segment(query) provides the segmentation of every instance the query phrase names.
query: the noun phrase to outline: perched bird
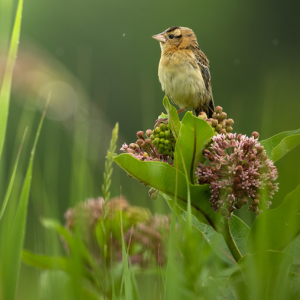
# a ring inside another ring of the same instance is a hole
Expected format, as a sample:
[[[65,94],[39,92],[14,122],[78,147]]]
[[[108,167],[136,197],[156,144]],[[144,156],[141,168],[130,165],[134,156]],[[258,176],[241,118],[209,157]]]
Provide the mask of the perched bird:
[[[159,64],[158,74],[161,85],[168,98],[180,107],[184,109],[190,107],[194,109],[197,117],[201,111],[205,111],[208,117],[211,117],[214,111],[214,106],[211,83],[211,78],[209,68],[209,61],[199,47],[196,36],[192,30],[186,27],[179,27],[175,26],[169,28],[163,32],[152,37],[160,42],[161,50],[161,56]]]

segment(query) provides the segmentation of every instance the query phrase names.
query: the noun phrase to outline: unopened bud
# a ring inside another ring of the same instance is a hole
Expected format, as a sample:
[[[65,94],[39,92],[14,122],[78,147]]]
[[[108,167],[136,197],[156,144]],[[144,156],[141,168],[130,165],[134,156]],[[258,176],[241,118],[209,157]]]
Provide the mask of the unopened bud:
[[[264,151],[264,147],[263,146],[259,146],[257,147],[256,148],[258,153],[262,153]]]
[[[207,114],[205,112],[201,111],[198,116],[200,118],[204,120],[208,119],[207,118]]]
[[[233,119],[228,119],[226,122],[227,127],[228,126],[232,126],[234,123]]]
[[[267,155],[264,153],[262,153],[260,157],[262,161],[268,160],[266,159],[268,158]]]
[[[234,176],[233,183],[236,185],[241,183],[241,179],[240,178],[236,176],[235,178]]]
[[[248,169],[250,166],[250,162],[247,161],[243,164],[244,168]]]
[[[227,114],[224,112],[223,111],[220,115],[220,118],[221,120],[225,120],[227,118]]]
[[[215,111],[212,116],[213,119],[216,119],[217,117],[217,113]]]
[[[216,113],[222,113],[222,109],[223,110],[221,106],[217,106],[215,109]]]
[[[160,125],[160,129],[163,131],[165,131],[167,127],[165,123],[161,123]]]
[[[152,142],[151,139],[150,140],[149,138],[145,140],[145,144],[147,145],[151,145]]]
[[[237,139],[240,143],[241,139],[242,135],[240,134],[238,134]]]
[[[228,187],[226,190],[226,191],[228,194],[232,194],[233,190],[231,187]]]
[[[227,126],[226,129],[227,132],[229,133],[233,131],[233,128],[231,126]]]
[[[144,143],[144,140],[142,139],[138,139],[136,143],[137,144],[140,146]]]
[[[155,131],[156,134],[159,134],[161,130],[160,127],[156,127],[154,131]]]
[[[254,206],[258,206],[259,204],[259,200],[258,199],[254,199],[252,202],[253,207]]]
[[[220,131],[222,128],[222,127],[219,123],[216,127],[216,131]]]
[[[144,137],[144,132],[143,131],[139,131],[137,132],[137,136],[139,139],[143,139]]]
[[[129,145],[129,148],[134,150],[135,148],[136,150],[136,144],[132,143]]]
[[[253,132],[252,135],[255,139],[258,139],[259,137],[259,133],[257,132]]]
[[[212,128],[212,121],[208,120],[207,122]]]
[[[226,134],[226,130],[224,129],[222,129],[218,132],[221,134]]]
[[[254,178],[257,179],[261,176],[260,175],[258,172],[255,172],[253,175]]]
[[[215,127],[218,125],[218,121],[215,119],[213,119],[212,122],[212,126]]]
[[[236,187],[237,190],[242,190],[243,189],[242,184],[237,184]]]
[[[237,174],[241,175],[240,174],[242,173],[243,169],[244,168],[240,165],[238,165],[235,170]]]
[[[152,133],[153,133],[152,130],[148,129],[146,132],[146,136],[149,137],[151,137]]]

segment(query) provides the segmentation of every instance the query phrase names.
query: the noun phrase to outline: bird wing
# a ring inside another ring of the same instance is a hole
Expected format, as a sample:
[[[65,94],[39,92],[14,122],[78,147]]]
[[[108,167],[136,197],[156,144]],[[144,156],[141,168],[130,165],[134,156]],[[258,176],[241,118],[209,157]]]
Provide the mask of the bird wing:
[[[212,91],[211,81],[211,77],[209,69],[209,62],[206,56],[201,50],[198,46],[195,50],[194,48],[194,52],[196,59],[197,65],[198,65],[201,71],[204,82],[206,87],[207,93],[208,98],[210,98],[209,103],[209,108],[211,112],[211,114],[214,110],[214,105]]]

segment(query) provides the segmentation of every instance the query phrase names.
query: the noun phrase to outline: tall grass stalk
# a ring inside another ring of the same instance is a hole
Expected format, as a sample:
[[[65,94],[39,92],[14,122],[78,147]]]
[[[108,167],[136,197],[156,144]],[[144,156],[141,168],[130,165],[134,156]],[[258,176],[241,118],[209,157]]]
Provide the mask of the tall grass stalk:
[[[17,54],[20,35],[21,27],[21,21],[23,5],[23,0],[19,0],[11,39],[9,52],[6,67],[4,76],[2,86],[0,93],[0,161],[2,155],[4,144],[6,132],[8,115],[11,90],[12,77],[15,63]]]

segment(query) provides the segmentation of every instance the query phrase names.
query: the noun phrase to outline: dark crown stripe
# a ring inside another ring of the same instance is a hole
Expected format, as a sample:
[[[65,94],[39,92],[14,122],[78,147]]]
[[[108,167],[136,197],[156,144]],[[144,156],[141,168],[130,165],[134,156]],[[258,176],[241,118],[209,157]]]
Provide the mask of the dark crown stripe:
[[[167,33],[172,31],[176,29],[179,29],[181,27],[177,26],[172,26],[174,27],[170,27],[170,28],[166,30]]]

